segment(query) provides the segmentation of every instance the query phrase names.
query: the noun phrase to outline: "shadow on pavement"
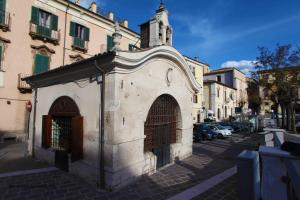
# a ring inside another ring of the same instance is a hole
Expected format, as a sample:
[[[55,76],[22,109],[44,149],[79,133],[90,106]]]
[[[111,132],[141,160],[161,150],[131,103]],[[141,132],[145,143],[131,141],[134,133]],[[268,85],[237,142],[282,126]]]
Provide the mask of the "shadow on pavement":
[[[3,197],[16,197],[22,190],[24,199],[34,197],[37,199],[89,199],[153,199],[157,200],[169,198],[183,191],[236,165],[236,159],[238,154],[245,149],[251,150],[256,148],[259,140],[258,135],[246,135],[236,135],[233,139],[217,140],[200,143],[194,143],[193,148],[194,154],[188,158],[181,161],[177,160],[174,165],[163,168],[156,173],[150,176],[145,175],[132,184],[124,187],[119,190],[111,192],[98,192],[95,187],[88,184],[83,180],[70,174],[57,170],[58,171],[16,177],[0,178],[0,192]],[[38,184],[46,187],[36,188]],[[28,185],[28,187],[24,187],[24,183]],[[240,140],[242,138],[245,140]]]

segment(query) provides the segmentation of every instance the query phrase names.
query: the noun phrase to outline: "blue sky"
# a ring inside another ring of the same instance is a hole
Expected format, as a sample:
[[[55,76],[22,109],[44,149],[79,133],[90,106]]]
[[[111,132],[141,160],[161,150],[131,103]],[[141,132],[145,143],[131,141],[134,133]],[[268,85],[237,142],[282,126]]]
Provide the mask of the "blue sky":
[[[251,62],[255,60],[258,55],[257,46],[265,46],[273,49],[277,43],[282,44],[293,44],[300,45],[300,0],[200,0],[163,0],[169,12],[169,18],[174,30],[173,41],[173,46],[183,54],[192,57],[199,57],[201,61],[210,64],[211,68],[216,69],[221,67],[232,66],[238,67],[246,73],[250,70],[252,66]],[[129,20],[129,27],[139,33],[139,24],[143,23],[153,16],[159,4],[160,0],[97,0],[97,4],[104,10],[111,10],[120,18],[125,18]],[[86,6],[94,0],[81,0],[82,5]]]

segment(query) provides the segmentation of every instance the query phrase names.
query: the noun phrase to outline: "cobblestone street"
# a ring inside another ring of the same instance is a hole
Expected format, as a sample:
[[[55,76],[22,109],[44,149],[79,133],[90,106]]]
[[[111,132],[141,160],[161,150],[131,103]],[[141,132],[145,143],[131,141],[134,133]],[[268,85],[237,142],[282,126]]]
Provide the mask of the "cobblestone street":
[[[251,136],[247,135],[239,135],[235,134],[231,139],[207,141],[194,144],[193,149],[193,155],[185,160],[176,162],[177,163],[160,170],[156,174],[149,176],[144,176],[136,182],[117,191],[111,192],[100,192],[94,187],[86,183],[80,178],[59,170],[49,172],[26,175],[0,178],[0,199],[6,200],[11,199],[146,199],[166,199],[175,195],[229,168],[233,167],[236,163],[236,157],[243,149],[255,149],[259,143],[259,137],[255,135]],[[221,199],[218,197],[224,197],[224,199],[235,199],[236,193],[236,180],[234,176],[224,181],[227,184],[221,183],[194,199]]]

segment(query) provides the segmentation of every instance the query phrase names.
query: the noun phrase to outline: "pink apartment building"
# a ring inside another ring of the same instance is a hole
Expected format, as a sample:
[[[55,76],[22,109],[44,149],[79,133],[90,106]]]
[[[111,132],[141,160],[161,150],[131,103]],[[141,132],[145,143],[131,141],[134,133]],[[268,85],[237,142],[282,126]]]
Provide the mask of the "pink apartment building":
[[[92,3],[89,9],[82,7],[79,1],[74,2],[66,0],[0,0],[0,109],[0,140],[6,137],[13,137],[22,138],[26,135],[29,117],[29,113],[26,109],[26,104],[31,100],[32,90],[21,78],[31,75],[47,71],[56,67],[67,65],[72,63],[110,50],[113,45],[112,34],[113,34],[116,20],[112,11],[106,14],[101,12],[101,8],[97,8],[96,3]],[[128,28],[128,20],[119,21],[122,33],[121,50],[131,50],[140,45],[140,35]]]

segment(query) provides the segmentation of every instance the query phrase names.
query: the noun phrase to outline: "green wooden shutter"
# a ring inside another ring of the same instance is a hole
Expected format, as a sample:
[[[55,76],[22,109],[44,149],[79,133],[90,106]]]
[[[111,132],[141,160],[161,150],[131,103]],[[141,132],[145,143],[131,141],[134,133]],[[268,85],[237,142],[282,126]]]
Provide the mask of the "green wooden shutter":
[[[43,56],[43,70],[42,68],[43,72],[45,72],[49,70],[49,57],[47,56]]]
[[[58,25],[58,16],[52,14],[51,17],[51,26],[50,24],[51,29],[57,31]]]
[[[113,37],[108,35],[107,38],[107,51],[111,51],[113,47]]]
[[[31,20],[31,21],[33,24],[37,24],[38,26],[39,20],[39,9],[35,7],[32,7]]]
[[[37,74],[42,73],[48,71],[49,67],[49,57],[47,56],[42,55],[38,54],[36,54],[35,59],[34,70],[34,74]]]
[[[89,39],[90,35],[89,37],[90,32],[89,28],[86,28],[85,26],[84,33],[84,39],[85,41],[89,41]]]
[[[0,9],[1,11],[5,11],[6,9],[6,1],[4,0],[0,0]]]
[[[70,24],[70,36],[75,37],[75,33],[76,23],[72,22]]]

